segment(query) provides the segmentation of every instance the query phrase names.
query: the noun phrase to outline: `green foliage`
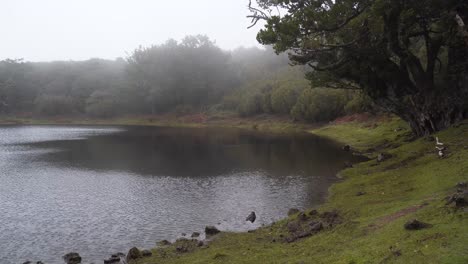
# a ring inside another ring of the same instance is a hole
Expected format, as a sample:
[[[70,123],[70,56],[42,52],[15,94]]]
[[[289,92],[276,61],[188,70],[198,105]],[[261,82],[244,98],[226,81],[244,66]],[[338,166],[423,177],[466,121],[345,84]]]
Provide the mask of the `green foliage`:
[[[375,108],[376,108],[372,101],[372,99],[370,98],[365,94],[361,92],[356,92],[352,97],[346,104],[344,108],[345,113],[350,114],[356,113],[371,112],[376,112]]]
[[[307,75],[312,81],[320,86],[344,87],[348,86],[359,87],[380,107],[399,116],[408,122],[416,134],[421,135],[434,132],[445,128],[450,124],[464,119],[468,114],[468,80],[466,76],[468,72],[468,31],[466,26],[468,19],[468,1],[453,0],[392,1],[388,0],[299,1],[280,0],[257,0],[258,7],[250,6],[254,22],[265,20],[265,27],[259,31],[257,38],[260,43],[273,46],[276,52],[288,52],[293,63],[309,66],[315,70]]]
[[[85,110],[88,115],[95,117],[103,118],[107,118],[115,116],[120,113],[116,110],[118,109],[118,104],[111,94],[106,93],[108,92],[99,91],[95,91],[86,101],[86,108]]]
[[[172,110],[179,105],[187,105],[198,107],[218,102],[223,95],[238,83],[237,76],[232,73],[229,54],[218,47],[207,36],[188,36],[180,42],[170,40],[164,44],[147,48],[138,48],[128,59],[127,72],[133,86],[141,91],[145,99],[146,108],[152,112],[156,110],[160,112]]]
[[[346,103],[346,93],[341,90],[337,90],[318,88],[313,89],[305,89],[299,97],[297,102],[291,110],[291,115],[296,118],[315,122],[326,121],[330,121],[343,114]]]
[[[273,111],[273,112],[281,114],[289,114],[292,108],[296,103],[297,97],[297,93],[295,89],[289,86],[280,86],[273,90],[273,91],[271,95],[271,107]]]
[[[0,113],[5,114],[30,113],[40,115],[68,115],[104,118],[117,117],[125,115],[150,115],[166,112],[172,112],[182,115],[214,110],[236,112],[241,116],[249,116],[261,114],[291,115],[291,111],[298,102],[298,98],[305,89],[309,89],[311,83],[303,77],[311,68],[303,66],[290,67],[286,54],[276,56],[270,46],[263,50],[256,48],[245,49],[240,48],[231,52],[223,51],[205,36],[189,36],[179,42],[170,40],[163,44],[135,50],[126,60],[120,59],[112,61],[96,59],[79,62],[64,62],[34,63],[10,60],[0,61]],[[301,99],[301,105],[295,108],[306,112],[294,111],[295,115],[310,121],[334,118],[336,113],[324,113],[329,110],[315,105],[322,117],[306,117],[308,109],[314,107],[305,99]]]
[[[51,116],[73,114],[75,110],[72,97],[57,95],[50,95],[48,96],[42,96],[37,98],[34,103],[35,105],[36,111],[40,114]]]

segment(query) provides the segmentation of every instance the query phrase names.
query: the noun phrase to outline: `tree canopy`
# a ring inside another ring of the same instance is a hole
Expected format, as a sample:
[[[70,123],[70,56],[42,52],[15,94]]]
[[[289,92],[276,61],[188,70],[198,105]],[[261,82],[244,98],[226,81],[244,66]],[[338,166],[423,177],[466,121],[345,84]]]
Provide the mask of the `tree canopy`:
[[[308,65],[315,70],[307,77],[320,86],[361,89],[381,107],[398,115],[409,122],[414,132],[419,135],[430,133],[444,128],[466,117],[468,109],[468,28],[466,24],[468,20],[468,2],[460,0],[270,0],[257,0],[257,5],[249,4],[253,24],[265,19],[266,25],[258,34],[257,38],[260,43],[273,46],[276,52],[289,52],[292,63]]]

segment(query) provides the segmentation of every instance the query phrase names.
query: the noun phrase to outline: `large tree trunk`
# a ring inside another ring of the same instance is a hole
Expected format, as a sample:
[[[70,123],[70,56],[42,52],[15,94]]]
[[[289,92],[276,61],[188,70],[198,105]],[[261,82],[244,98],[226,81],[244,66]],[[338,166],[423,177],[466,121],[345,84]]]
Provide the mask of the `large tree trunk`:
[[[457,94],[441,96],[436,96],[432,94],[424,96],[415,96],[411,98],[411,103],[402,108],[406,111],[399,111],[395,113],[408,122],[414,134],[418,136],[424,136],[444,129],[455,123],[462,121],[466,116],[466,110],[459,98],[455,98]]]

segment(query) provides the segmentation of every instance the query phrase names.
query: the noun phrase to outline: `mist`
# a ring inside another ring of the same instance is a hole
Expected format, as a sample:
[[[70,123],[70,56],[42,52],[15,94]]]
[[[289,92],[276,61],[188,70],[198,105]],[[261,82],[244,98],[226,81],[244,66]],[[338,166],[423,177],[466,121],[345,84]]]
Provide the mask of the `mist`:
[[[0,28],[3,40],[0,44],[0,60],[8,58],[16,59],[22,58],[26,61],[84,60],[92,58],[114,59],[120,57],[125,57],[137,47],[163,43],[168,39],[181,39],[185,36],[201,34],[210,36],[217,45],[223,49],[230,50],[240,46],[259,46],[255,38],[258,27],[247,30],[250,21],[244,17],[248,14],[248,0],[226,0],[221,1],[211,0],[194,1],[186,0],[177,1],[125,0],[102,0],[98,1],[88,0],[77,1],[65,0],[46,0],[42,1],[24,0],[9,0],[1,2],[3,12],[0,18]]]

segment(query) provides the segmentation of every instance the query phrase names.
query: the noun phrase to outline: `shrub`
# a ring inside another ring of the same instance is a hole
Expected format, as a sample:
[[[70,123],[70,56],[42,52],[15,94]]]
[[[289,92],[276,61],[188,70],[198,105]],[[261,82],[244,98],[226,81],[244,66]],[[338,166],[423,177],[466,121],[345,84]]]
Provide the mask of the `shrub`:
[[[342,90],[338,90],[319,88],[315,88],[313,89],[305,89],[298,98],[297,102],[291,110],[291,116],[295,118],[315,122],[332,120],[338,117],[344,113],[344,107],[346,103],[346,93]]]

